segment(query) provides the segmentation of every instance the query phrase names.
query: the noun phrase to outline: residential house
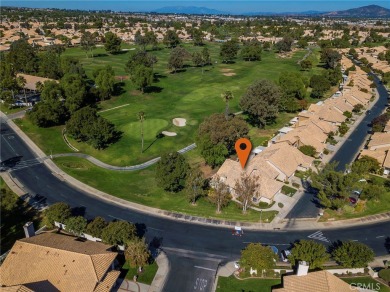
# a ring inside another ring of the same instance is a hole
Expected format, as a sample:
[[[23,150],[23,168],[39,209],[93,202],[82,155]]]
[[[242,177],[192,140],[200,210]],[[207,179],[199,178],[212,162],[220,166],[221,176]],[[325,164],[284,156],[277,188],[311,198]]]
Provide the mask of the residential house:
[[[258,177],[258,185],[257,194],[254,194],[253,199],[254,203],[262,202],[271,203],[277,193],[279,193],[284,184],[281,182],[287,180],[293,176],[296,170],[309,170],[314,159],[303,154],[300,151],[286,143],[278,143],[266,148],[250,160],[248,162],[244,170],[238,161],[227,159],[218,171],[217,174],[222,182],[227,183],[230,193],[237,198],[241,195],[235,192],[236,181],[240,180],[242,174]]]
[[[115,269],[115,261],[118,253],[112,251],[112,246],[101,243],[89,241],[71,236],[55,233],[45,233],[16,241],[0,268],[0,286],[6,291],[104,291],[111,291],[119,276],[120,271]]]
[[[383,169],[383,174],[385,175],[389,175],[390,173],[390,152],[389,154],[390,147],[381,147],[383,148],[378,148],[374,150],[364,149],[360,152],[359,159],[364,156],[368,156],[377,160],[380,165]]]
[[[325,270],[307,273],[307,271],[302,273],[298,267],[298,271],[297,275],[284,275],[282,282],[283,288],[276,288],[271,290],[274,292],[331,292],[335,291],[340,292],[350,292],[352,289],[350,285],[342,280],[335,276],[331,273]]]
[[[389,148],[390,146],[390,135],[389,133],[381,132],[375,132],[371,137],[369,142],[367,146],[369,150],[375,150],[379,148]]]

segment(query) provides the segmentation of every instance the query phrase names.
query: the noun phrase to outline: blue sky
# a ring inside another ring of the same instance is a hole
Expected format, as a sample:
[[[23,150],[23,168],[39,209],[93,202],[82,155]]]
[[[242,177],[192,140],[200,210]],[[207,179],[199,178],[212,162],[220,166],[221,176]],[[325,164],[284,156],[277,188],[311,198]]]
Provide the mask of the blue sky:
[[[364,1],[342,0],[336,1],[310,0],[312,1],[296,1],[276,0],[272,1],[258,0],[234,1],[219,0],[209,1],[193,1],[188,0],[176,1],[167,1],[163,0],[147,1],[121,0],[117,1],[87,0],[80,1],[78,0],[70,0],[66,1],[56,0],[32,0],[22,1],[14,0],[12,1],[1,1],[2,6],[30,7],[39,8],[62,8],[73,9],[94,10],[109,9],[115,11],[149,11],[167,6],[198,6],[211,8],[230,13],[253,12],[296,12],[312,10],[323,11],[328,11],[343,10],[373,4],[379,5],[390,9],[390,1],[372,1],[368,0]]]

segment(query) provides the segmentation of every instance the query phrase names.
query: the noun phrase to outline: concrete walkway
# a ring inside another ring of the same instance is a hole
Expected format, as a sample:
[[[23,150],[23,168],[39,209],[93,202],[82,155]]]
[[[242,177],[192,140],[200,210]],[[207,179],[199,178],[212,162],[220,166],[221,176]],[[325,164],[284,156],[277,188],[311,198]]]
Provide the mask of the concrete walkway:
[[[304,220],[297,220],[286,222],[279,222],[279,220],[274,220],[270,223],[256,223],[238,222],[225,220],[211,219],[162,210],[131,202],[111,195],[96,189],[78,180],[61,170],[50,158],[46,158],[43,163],[52,171],[53,175],[75,187],[108,202],[122,206],[127,208],[154,215],[169,218],[173,220],[185,221],[203,225],[213,225],[228,228],[232,228],[232,226],[239,225],[245,227],[246,229],[259,230],[287,229],[292,230],[307,230],[333,228],[352,226],[356,226],[364,224],[369,224],[386,221],[390,221],[390,212],[354,219],[326,222],[319,222]],[[36,157],[47,157],[39,147],[11,120],[9,120],[0,110],[0,117],[5,118],[8,124],[32,150]],[[3,172],[1,175],[9,186],[17,193],[26,193],[12,178],[8,172]],[[291,198],[298,201],[300,193],[297,193]],[[283,214],[289,208],[283,208]]]

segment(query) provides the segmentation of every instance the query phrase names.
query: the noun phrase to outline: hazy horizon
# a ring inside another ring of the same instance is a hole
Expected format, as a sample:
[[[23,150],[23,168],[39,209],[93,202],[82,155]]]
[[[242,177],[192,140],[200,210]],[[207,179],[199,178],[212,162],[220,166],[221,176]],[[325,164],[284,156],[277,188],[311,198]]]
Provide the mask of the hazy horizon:
[[[140,12],[149,12],[160,8],[172,6],[189,6],[204,7],[219,10],[219,11],[233,14],[249,12],[273,12],[277,13],[284,12],[301,12],[314,10],[324,12],[350,9],[370,5],[378,5],[390,9],[390,1],[351,1],[347,0],[341,1],[266,1],[259,0],[245,1],[226,1],[220,0],[208,1],[165,1],[161,0],[157,1],[102,1],[87,0],[81,1],[73,0],[63,1],[51,0],[53,1],[32,0],[27,1],[2,1],[1,6],[23,7],[34,8],[49,8],[68,9],[91,10],[108,10],[117,11]]]

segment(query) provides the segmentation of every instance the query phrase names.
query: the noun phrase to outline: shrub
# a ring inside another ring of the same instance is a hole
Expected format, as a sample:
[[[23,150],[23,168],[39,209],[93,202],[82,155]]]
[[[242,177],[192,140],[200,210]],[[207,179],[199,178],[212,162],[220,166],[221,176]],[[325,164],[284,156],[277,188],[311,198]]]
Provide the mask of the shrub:
[[[323,152],[323,154],[327,155],[331,152],[327,149],[324,149]]]
[[[380,278],[386,281],[386,282],[390,282],[390,269],[384,269],[380,270],[378,274]]]
[[[304,154],[308,156],[314,157],[316,153],[316,149],[313,146],[309,145],[304,145],[298,148],[303,154]]]

